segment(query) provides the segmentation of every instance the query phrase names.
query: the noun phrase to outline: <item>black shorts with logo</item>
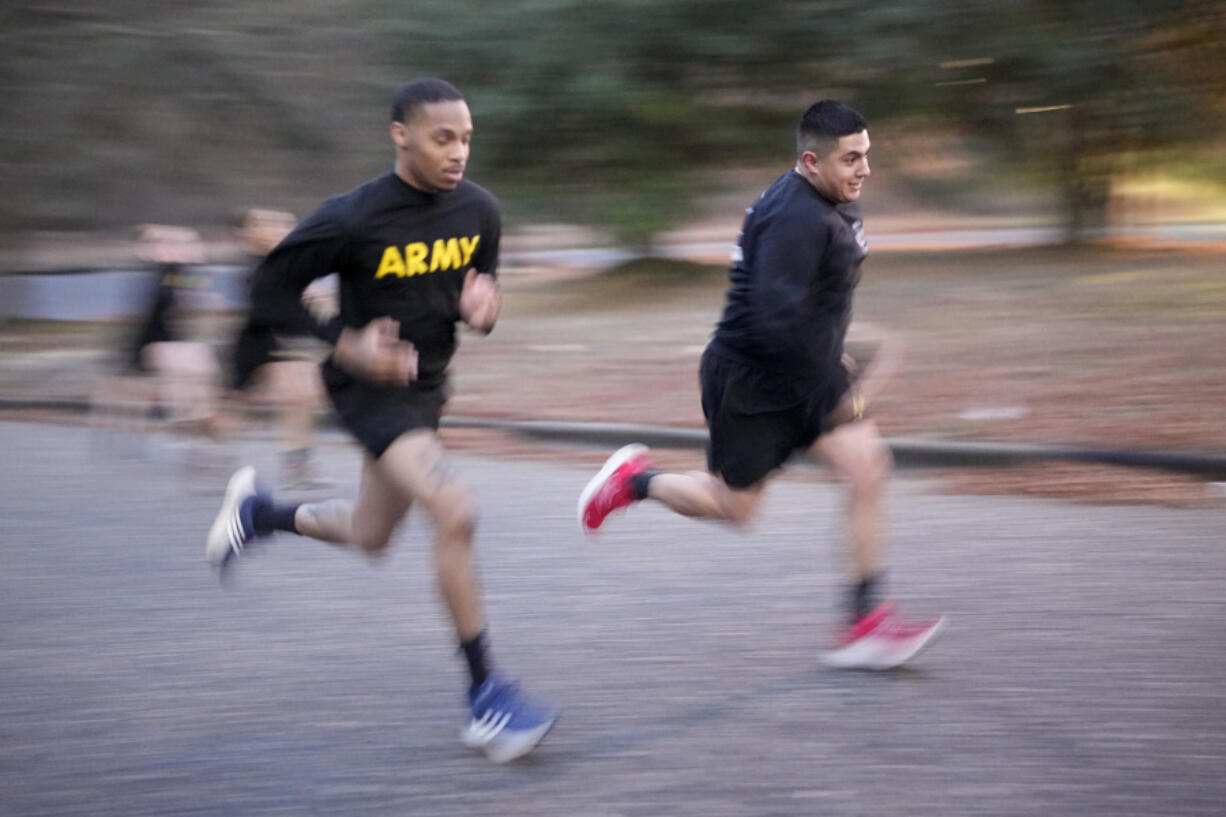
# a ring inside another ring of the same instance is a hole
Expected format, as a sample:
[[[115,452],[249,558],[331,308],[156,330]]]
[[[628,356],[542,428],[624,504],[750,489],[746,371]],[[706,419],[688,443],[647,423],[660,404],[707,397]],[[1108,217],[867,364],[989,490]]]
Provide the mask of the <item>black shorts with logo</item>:
[[[766,371],[731,358],[710,345],[704,353],[700,366],[702,405],[709,431],[707,451],[708,469],[732,488],[747,488],[755,485],[788,460],[795,451],[808,448],[822,434],[829,430],[828,417],[848,389],[847,374],[840,369],[823,378],[807,378],[802,381],[792,376]]]
[[[446,379],[440,378],[433,384],[414,383],[408,387],[379,385],[356,379],[336,367],[328,360],[322,366],[323,380],[329,396],[342,424],[374,458],[378,459],[397,438],[408,432],[420,429],[437,430],[447,398]]]

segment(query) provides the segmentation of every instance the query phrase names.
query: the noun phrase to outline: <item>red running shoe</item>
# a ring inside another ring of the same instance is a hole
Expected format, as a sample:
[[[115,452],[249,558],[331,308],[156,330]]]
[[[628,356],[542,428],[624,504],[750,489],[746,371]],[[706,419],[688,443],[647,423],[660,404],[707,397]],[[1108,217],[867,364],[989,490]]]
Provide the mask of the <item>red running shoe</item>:
[[[596,476],[591,479],[581,493],[577,509],[580,526],[587,534],[600,527],[608,513],[627,506],[638,500],[629,479],[650,467],[647,448],[640,444],[631,444],[621,448],[610,457]]]
[[[946,627],[946,620],[943,616],[924,620],[909,620],[897,613],[893,604],[888,602],[882,604],[867,615],[851,625],[839,638],[836,646],[825,654],[824,661],[829,666],[841,668],[884,670],[901,666],[934,641]]]

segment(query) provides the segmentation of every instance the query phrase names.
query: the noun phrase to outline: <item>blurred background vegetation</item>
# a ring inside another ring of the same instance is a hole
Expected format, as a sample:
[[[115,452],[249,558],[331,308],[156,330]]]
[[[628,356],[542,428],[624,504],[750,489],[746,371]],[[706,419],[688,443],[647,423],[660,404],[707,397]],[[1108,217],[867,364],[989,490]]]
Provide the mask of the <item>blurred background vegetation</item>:
[[[783,169],[791,159],[791,127],[805,106],[824,95],[842,98],[863,111],[894,180],[935,201],[970,207],[1032,191],[1048,197],[1051,217],[1076,237],[1104,223],[1125,190],[1221,202],[1226,171],[1226,4],[1209,0],[890,0],[880,3],[698,0],[419,0],[300,0],[163,2],[50,0],[6,3],[0,9],[0,91],[0,237],[38,230],[112,230],[150,219],[216,226],[241,205],[264,204],[304,210],[390,166],[386,111],[393,87],[418,74],[449,78],[468,95],[478,129],[469,175],[500,195],[512,223],[564,221],[601,227],[627,245],[647,246],[656,234],[686,221],[741,168]]]

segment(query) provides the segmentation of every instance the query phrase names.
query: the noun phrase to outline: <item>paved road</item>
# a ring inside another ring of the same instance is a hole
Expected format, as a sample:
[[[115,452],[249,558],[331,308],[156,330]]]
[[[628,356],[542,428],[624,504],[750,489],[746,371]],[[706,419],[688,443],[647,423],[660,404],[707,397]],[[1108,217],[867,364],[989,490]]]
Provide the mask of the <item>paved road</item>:
[[[583,542],[572,519],[572,497],[587,473],[547,463],[458,458],[484,509],[480,540],[496,657],[564,709],[563,719],[537,755],[522,763],[496,768],[459,745],[461,669],[426,574],[425,524],[414,517],[391,557],[375,567],[312,543],[283,537],[249,559],[229,587],[219,587],[201,561],[202,533],[213,513],[218,479],[186,475],[174,451],[155,440],[92,437],[86,430],[0,422],[3,565],[0,579],[0,814],[108,817],[147,815],[799,815],[1218,815],[1226,795],[1226,640],[1224,511],[1086,507],[1029,500],[940,496],[916,480],[897,485],[894,588],[910,607],[949,611],[952,630],[913,670],[881,675],[824,671],[813,655],[839,588],[832,537],[838,494],[826,486],[784,482],[774,487],[759,528],[743,536],[641,507],[615,521],[599,542]],[[336,444],[322,457],[346,481],[356,475],[357,456]],[[271,445],[253,437],[237,455],[267,465]]]

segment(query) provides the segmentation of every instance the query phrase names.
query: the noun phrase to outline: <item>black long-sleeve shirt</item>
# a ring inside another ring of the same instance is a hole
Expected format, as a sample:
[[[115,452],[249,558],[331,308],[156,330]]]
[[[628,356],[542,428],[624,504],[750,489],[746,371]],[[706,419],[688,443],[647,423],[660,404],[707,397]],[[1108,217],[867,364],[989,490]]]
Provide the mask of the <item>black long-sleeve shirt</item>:
[[[359,329],[377,317],[388,316],[400,322],[400,338],[412,342],[418,351],[418,386],[441,382],[456,347],[456,323],[460,320],[459,301],[464,277],[469,268],[496,276],[501,224],[498,202],[488,191],[464,179],[454,190],[430,194],[414,188],[390,171],[344,194],[329,199],[300,223],[259,265],[252,284],[252,320],[283,332],[312,333],[334,345],[344,327]],[[301,294],[312,280],[336,272],[339,278],[340,314],[327,323],[319,323],[302,304]]]
[[[851,317],[853,292],[860,279],[862,262],[868,253],[856,204],[835,204],[825,199],[806,179],[793,170],[781,175],[746,212],[739,243],[734,250],[725,309],[713,335],[714,350],[761,370],[787,378],[788,390],[800,396],[832,378],[843,379],[843,345]]]

